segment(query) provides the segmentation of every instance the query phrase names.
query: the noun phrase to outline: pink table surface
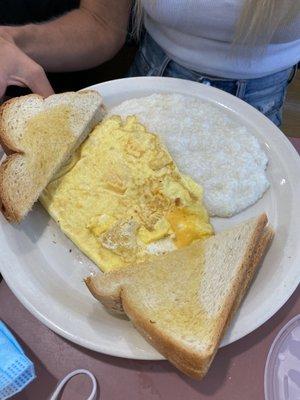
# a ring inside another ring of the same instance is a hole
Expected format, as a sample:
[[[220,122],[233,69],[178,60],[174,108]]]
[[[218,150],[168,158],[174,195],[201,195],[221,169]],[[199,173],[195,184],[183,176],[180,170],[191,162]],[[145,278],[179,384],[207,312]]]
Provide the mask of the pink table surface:
[[[287,303],[267,322],[259,328],[242,339],[224,348],[219,351],[207,376],[201,382],[190,379],[179,372],[166,361],[140,361],[123,359],[100,354],[81,348],[58,336],[42,324],[26,310],[8,288],[4,281],[0,285],[0,317],[9,327],[19,340],[25,351],[36,367],[37,379],[32,383],[20,394],[13,398],[17,400],[42,400],[47,399],[57,383],[63,376],[74,369],[85,368],[94,373],[100,385],[101,394],[97,399],[106,400],[202,400],[206,399],[217,400],[259,400],[264,399],[263,385],[265,361],[271,344],[278,332],[285,323],[300,312],[300,286],[294,293]],[[86,399],[90,386],[87,378],[77,377],[69,383],[62,397],[63,400],[81,400]],[[300,139],[291,139],[296,148],[300,153]]]

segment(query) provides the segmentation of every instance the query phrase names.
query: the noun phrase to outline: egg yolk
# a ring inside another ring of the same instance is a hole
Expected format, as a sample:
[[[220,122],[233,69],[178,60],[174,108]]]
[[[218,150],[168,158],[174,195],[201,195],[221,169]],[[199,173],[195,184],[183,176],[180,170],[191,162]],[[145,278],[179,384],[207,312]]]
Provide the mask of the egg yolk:
[[[208,222],[208,216],[202,215],[205,213],[204,208],[200,214],[195,214],[186,208],[176,208],[169,212],[166,218],[170,225],[175,235],[174,242],[177,248],[180,248],[191,244],[194,240],[209,236],[213,234],[212,226]]]

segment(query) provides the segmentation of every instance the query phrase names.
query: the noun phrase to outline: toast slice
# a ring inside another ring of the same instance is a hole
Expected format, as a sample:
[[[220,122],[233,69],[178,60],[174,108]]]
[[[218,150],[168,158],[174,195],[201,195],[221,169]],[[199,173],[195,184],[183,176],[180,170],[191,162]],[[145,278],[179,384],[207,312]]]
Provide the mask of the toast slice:
[[[52,178],[87,136],[96,124],[100,122],[104,115],[104,108],[100,94],[93,90],[79,91],[53,95],[45,99],[38,95],[34,94],[12,99],[2,105],[0,111],[0,142],[8,156],[0,166],[0,195],[2,212],[10,222],[19,222],[25,217],[39,197],[43,190]]]
[[[152,345],[182,372],[194,378],[202,378],[207,372],[217,350],[224,333],[240,303],[267,247],[273,236],[272,230],[266,227],[267,221],[266,214],[261,215],[203,241],[197,241],[188,247],[174,251],[142,264],[102,275],[88,277],[85,281],[92,295],[110,309],[119,312],[125,312],[133,324]]]

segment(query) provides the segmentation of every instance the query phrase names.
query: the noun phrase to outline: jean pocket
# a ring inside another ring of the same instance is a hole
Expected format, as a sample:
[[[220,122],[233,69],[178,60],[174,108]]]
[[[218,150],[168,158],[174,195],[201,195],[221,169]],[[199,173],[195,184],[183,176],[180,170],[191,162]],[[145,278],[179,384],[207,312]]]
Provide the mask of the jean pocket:
[[[243,99],[265,115],[267,116],[282,108],[284,101],[286,92],[287,84],[287,80],[285,82],[279,85],[275,85],[275,86],[262,89],[257,89],[248,91]]]
[[[251,94],[251,96],[246,96],[245,100],[272,121],[275,125],[280,126],[282,118],[282,108],[284,103],[286,92],[286,84],[280,88],[272,91],[268,90],[259,91]]]

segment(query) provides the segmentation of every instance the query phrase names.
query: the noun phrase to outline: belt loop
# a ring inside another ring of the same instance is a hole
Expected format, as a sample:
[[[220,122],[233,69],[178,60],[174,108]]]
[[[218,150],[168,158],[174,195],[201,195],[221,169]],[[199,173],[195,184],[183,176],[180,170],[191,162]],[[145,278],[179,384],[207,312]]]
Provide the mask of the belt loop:
[[[236,97],[243,99],[245,95],[247,83],[247,81],[243,80],[237,80],[236,83],[237,88],[236,93]]]
[[[168,56],[166,56],[163,61],[159,67],[158,69],[157,67],[157,76],[163,76],[166,68],[167,68],[168,65],[171,60]]]
[[[289,85],[293,80],[297,72],[298,65],[297,64],[293,66],[290,73],[287,84]]]

